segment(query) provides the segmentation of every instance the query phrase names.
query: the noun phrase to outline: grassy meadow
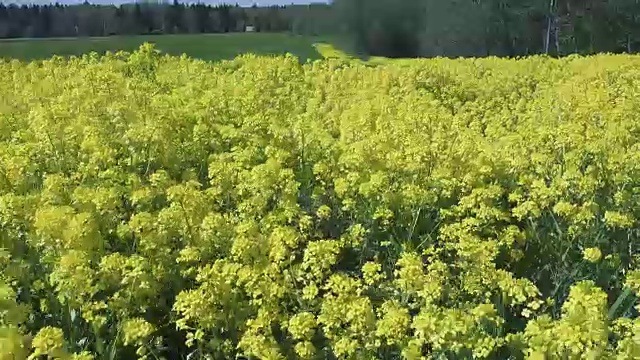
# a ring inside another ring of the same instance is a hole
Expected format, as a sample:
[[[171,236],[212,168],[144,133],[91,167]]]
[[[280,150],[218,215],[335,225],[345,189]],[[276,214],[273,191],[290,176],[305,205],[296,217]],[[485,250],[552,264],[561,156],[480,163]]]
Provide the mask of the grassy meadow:
[[[286,53],[291,53],[297,56],[302,61],[317,59],[323,57],[313,45],[321,39],[311,37],[299,36],[282,33],[231,33],[223,34],[154,35],[138,36],[119,36],[95,38],[72,38],[20,39],[0,40],[0,58],[20,59],[28,61],[49,58],[54,55],[68,56],[75,55],[80,55],[94,51],[100,53],[119,50],[130,51],[136,50],[145,42],[153,43],[158,50],[174,55],[180,55],[184,53],[191,57],[206,60],[216,60],[231,59],[243,53],[254,53],[260,55],[280,55]]]

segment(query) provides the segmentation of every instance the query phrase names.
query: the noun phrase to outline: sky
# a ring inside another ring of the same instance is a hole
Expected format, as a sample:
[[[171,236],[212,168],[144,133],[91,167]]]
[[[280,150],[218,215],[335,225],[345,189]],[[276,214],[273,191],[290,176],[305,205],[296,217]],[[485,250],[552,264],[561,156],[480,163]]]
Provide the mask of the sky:
[[[226,3],[234,5],[237,3],[241,6],[251,6],[255,3],[259,6],[284,5],[297,4],[322,3],[327,3],[329,0],[200,0],[199,2],[213,5],[218,4]],[[55,3],[56,0],[0,0],[0,3],[8,4],[13,3],[21,5],[24,4],[46,4]],[[116,4],[134,2],[136,0],[89,0],[90,3],[95,4]],[[85,0],[57,0],[61,4],[72,4],[81,3]],[[197,0],[178,0],[182,3],[185,2],[185,3],[198,2]],[[149,0],[153,2],[155,0]]]

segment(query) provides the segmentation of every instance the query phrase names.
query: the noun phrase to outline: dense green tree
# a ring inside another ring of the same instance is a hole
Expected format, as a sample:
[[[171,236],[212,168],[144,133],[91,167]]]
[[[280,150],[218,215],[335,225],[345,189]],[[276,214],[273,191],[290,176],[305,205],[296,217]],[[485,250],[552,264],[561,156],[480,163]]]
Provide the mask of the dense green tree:
[[[488,55],[515,56],[544,53],[557,56],[573,53],[588,54],[598,52],[636,52],[640,34],[640,0],[452,0],[448,1],[430,0],[411,0],[400,2],[388,0],[336,0],[334,7],[357,49],[370,55],[401,56],[484,56]]]
[[[419,40],[425,13],[425,4],[423,0],[407,0],[400,2],[392,0],[336,0],[335,6],[346,26],[347,30],[351,33],[355,48],[359,51],[375,55],[382,55],[394,57],[409,56],[418,56]]]

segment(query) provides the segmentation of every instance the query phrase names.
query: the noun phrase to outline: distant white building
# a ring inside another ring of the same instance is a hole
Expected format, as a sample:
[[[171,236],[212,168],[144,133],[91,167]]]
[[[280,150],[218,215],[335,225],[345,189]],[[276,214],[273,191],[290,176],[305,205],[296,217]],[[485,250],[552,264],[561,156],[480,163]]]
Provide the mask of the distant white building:
[[[246,32],[255,32],[255,26],[251,25],[247,25],[245,29]]]

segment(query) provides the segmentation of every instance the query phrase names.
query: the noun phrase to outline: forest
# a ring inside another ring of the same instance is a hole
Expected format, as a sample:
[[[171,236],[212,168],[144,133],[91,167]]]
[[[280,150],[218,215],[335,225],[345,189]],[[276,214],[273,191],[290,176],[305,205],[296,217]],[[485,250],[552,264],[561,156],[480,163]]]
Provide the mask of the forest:
[[[374,55],[394,57],[522,56],[536,54],[553,55],[637,52],[640,47],[640,0],[453,0],[449,1],[427,0],[336,0],[329,4],[261,7],[217,6],[202,4],[184,4],[177,1],[170,3],[138,3],[119,6],[92,5],[87,2],[80,5],[0,5],[0,38],[98,36],[119,35],[244,32],[250,25],[257,32],[289,32],[302,35],[327,35],[349,40],[351,48],[362,55]]]
[[[134,3],[117,6],[113,5],[94,5],[87,2],[79,5],[63,5],[58,3],[47,5],[8,5],[0,4],[0,38],[32,38],[89,36],[94,37],[120,35],[164,34],[186,34],[244,32],[247,26],[252,26],[258,32],[294,32],[302,34],[325,33],[329,31],[330,15],[329,5],[254,7],[248,8],[226,5],[186,4],[175,1],[171,3]]]
[[[449,1],[427,0],[409,0],[400,2],[392,0],[336,0],[334,6],[355,39],[360,51],[371,54],[395,57],[470,56],[520,56],[536,54],[547,54],[559,56],[575,53],[580,54],[636,52],[640,43],[640,0],[453,0]]]

